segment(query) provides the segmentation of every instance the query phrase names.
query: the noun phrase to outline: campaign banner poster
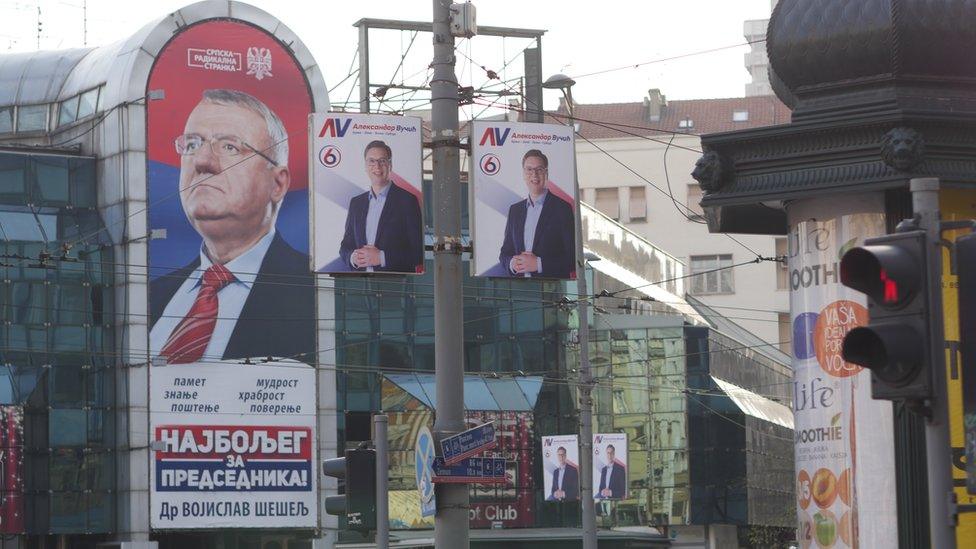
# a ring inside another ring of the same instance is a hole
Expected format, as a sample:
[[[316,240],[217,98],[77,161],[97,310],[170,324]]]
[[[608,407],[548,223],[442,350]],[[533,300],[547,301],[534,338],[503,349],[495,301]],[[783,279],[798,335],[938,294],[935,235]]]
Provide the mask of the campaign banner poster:
[[[545,500],[552,502],[570,502],[579,500],[579,452],[577,435],[542,436],[543,473]]]
[[[318,519],[317,488],[315,369],[305,364],[293,361],[261,364],[223,364],[201,363],[152,367],[150,390],[151,490],[151,528],[159,530],[209,528],[316,528]]]
[[[424,236],[422,180],[422,120],[417,117],[363,114],[315,113],[309,119],[312,220],[312,269],[321,273],[367,273],[420,274],[424,272]]]
[[[313,108],[311,92],[303,70],[286,45],[262,29],[233,19],[209,20],[180,29],[158,55],[148,78],[147,137],[149,252],[149,354],[164,357],[172,364],[253,357],[291,358],[311,362],[315,351],[315,317],[314,280],[309,268],[307,119]]]
[[[789,211],[791,227],[788,246],[792,328],[792,362],[794,377],[795,458],[798,534],[801,547],[829,547],[838,549],[861,547],[896,547],[898,538],[892,411],[891,402],[871,399],[871,372],[842,359],[843,338],[850,330],[869,321],[865,295],[842,285],[840,278],[840,260],[847,250],[863,244],[864,239],[886,233],[881,195],[847,198],[841,206],[835,201],[812,201],[794,204]]]
[[[24,470],[23,408],[19,406],[0,406],[0,535],[21,534],[25,532]]]
[[[593,439],[593,487],[594,499],[601,500],[608,500],[625,499],[628,494],[628,450],[626,433],[611,433],[609,434],[594,434]]]
[[[469,172],[473,174],[471,198],[473,254],[472,271],[474,276],[567,279],[575,278],[576,267],[575,216],[577,201],[575,186],[574,139],[573,129],[565,125],[474,121],[471,129],[472,165]]]

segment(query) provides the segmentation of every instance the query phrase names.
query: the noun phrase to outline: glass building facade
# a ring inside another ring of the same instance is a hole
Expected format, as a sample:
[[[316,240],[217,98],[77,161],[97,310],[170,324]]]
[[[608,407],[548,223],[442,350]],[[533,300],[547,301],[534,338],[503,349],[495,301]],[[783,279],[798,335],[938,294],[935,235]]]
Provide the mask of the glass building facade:
[[[6,462],[5,471],[21,482],[6,485],[24,493],[20,499],[4,493],[5,506],[23,504],[24,530],[36,541],[39,536],[62,533],[106,534],[115,531],[116,453],[117,449],[115,381],[119,366],[114,351],[116,265],[97,209],[95,163],[93,158],[0,151],[0,234],[2,238],[0,294],[0,406],[17,409],[22,416],[21,460]]]

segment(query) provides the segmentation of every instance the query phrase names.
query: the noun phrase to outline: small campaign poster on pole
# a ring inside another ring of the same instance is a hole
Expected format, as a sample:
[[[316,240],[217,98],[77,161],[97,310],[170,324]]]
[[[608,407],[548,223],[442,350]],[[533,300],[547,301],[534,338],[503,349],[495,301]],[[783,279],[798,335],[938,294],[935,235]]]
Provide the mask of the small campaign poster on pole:
[[[423,274],[424,270],[424,238],[421,139],[421,118],[383,115],[334,113],[314,113],[309,118],[312,225],[312,268],[316,273],[351,273]]]
[[[577,435],[542,436],[542,445],[543,467],[545,500],[553,502],[570,502],[579,500],[579,458],[578,439]]]
[[[595,434],[593,438],[593,484],[594,498],[598,500],[609,500],[626,499],[628,490],[627,434],[623,433],[611,433],[609,434]]]
[[[576,197],[573,128],[557,124],[542,124],[474,121],[472,125],[471,141],[472,145],[472,238],[474,242],[472,268],[474,276],[569,279],[575,277],[575,221]]]

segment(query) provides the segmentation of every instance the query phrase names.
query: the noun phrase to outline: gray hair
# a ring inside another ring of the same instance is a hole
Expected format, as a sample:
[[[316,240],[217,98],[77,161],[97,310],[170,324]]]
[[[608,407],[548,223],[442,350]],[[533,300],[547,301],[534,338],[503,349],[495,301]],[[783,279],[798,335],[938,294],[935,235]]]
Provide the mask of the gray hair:
[[[203,101],[217,104],[242,107],[255,112],[263,117],[265,121],[270,142],[270,149],[260,151],[272,158],[280,166],[287,166],[289,153],[288,136],[282,121],[265,103],[253,96],[242,91],[227,89],[208,89],[203,92]]]

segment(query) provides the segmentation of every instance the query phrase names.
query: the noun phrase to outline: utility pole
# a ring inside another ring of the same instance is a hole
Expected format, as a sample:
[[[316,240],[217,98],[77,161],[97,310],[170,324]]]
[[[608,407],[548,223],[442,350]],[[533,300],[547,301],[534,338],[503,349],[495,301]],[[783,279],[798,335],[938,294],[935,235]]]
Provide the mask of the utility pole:
[[[579,322],[578,332],[580,361],[578,390],[580,409],[579,440],[580,448],[580,485],[579,490],[581,505],[583,536],[583,549],[597,549],[598,545],[596,521],[595,501],[593,496],[592,467],[593,455],[592,394],[593,380],[589,357],[589,296],[587,292],[586,269],[587,260],[584,252],[581,208],[579,204],[580,193],[574,144],[573,158],[574,168],[574,183],[577,200],[575,215],[577,303]],[[562,90],[566,102],[570,120],[569,124],[575,131],[574,103],[572,96],[572,87],[575,83],[574,79],[562,74],[557,74],[549,78],[542,84],[542,88]],[[541,101],[537,107],[542,112]]]
[[[942,291],[942,257],[939,200],[939,180],[935,178],[917,178],[910,181],[914,213],[919,222],[919,227],[927,232],[927,245],[933,247],[929,251],[928,280],[929,302],[935,305],[930,317],[928,339],[933,342],[931,357],[932,387],[931,415],[926,422],[926,457],[928,472],[928,486],[930,517],[931,547],[951,549],[956,548],[954,498],[950,448],[947,384],[943,345],[934,343],[944,341]]]
[[[458,85],[455,73],[455,39],[450,30],[451,0],[433,0],[433,76],[431,82],[432,108],[431,127],[432,131],[431,144],[433,151],[434,244],[435,374],[437,410],[434,431],[434,438],[438,440],[464,430],[462,294],[460,199],[460,174],[458,116]],[[440,549],[469,549],[469,489],[467,484],[442,484],[437,489],[437,511],[435,517],[435,548]]]
[[[375,543],[377,549],[389,549],[389,496],[388,492],[389,486],[389,461],[388,430],[388,415],[380,413],[373,416],[374,428],[373,436],[376,455],[376,466],[375,470],[376,478],[376,530]]]

